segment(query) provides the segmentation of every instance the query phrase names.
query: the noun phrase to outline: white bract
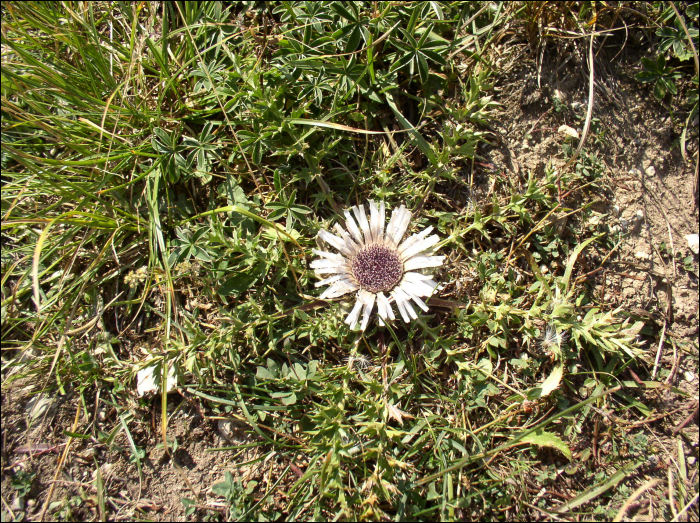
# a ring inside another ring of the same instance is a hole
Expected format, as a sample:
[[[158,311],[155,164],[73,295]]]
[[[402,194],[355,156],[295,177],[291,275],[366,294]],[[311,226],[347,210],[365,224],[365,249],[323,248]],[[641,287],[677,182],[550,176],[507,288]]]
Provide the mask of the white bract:
[[[427,313],[428,308],[422,298],[431,296],[437,284],[430,275],[419,272],[424,269],[442,266],[445,257],[432,255],[435,245],[440,241],[437,235],[428,236],[433,228],[429,227],[401,242],[411,220],[411,214],[404,205],[393,211],[388,224],[385,229],[385,204],[369,201],[370,215],[368,219],[364,206],[356,206],[344,212],[347,231],[337,223],[334,228],[337,236],[323,229],[319,233],[319,239],[340,252],[336,253],[314,249],[313,252],[322,257],[311,262],[311,267],[322,280],[316,283],[316,287],[329,285],[321,295],[320,299],[336,298],[352,292],[357,293],[355,306],[344,321],[353,329],[357,324],[362,313],[361,331],[366,329],[372,312],[376,303],[380,326],[386,321],[395,319],[392,303],[396,303],[397,308],[405,323],[418,318],[411,301]]]

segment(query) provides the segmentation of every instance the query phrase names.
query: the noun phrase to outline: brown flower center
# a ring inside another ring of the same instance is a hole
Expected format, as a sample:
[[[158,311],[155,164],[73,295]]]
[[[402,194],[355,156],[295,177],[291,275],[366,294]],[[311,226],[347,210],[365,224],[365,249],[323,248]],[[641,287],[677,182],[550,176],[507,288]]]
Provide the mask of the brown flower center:
[[[403,265],[397,252],[387,247],[375,244],[363,248],[353,259],[351,264],[353,275],[360,287],[366,290],[374,293],[391,290],[400,281],[403,274]]]

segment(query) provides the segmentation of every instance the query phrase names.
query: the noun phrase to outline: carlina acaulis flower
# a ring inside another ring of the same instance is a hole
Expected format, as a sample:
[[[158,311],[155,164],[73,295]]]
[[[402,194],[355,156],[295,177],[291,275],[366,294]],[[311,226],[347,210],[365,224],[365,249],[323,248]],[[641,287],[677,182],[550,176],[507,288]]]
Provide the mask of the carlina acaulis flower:
[[[399,312],[405,323],[418,318],[411,301],[427,313],[428,308],[422,298],[430,296],[437,285],[430,274],[424,274],[422,270],[442,266],[445,257],[431,255],[440,238],[436,235],[428,236],[434,227],[430,227],[402,241],[412,216],[405,206],[393,210],[389,223],[385,226],[386,209],[384,201],[378,205],[373,201],[369,201],[369,220],[363,205],[353,207],[344,213],[347,231],[337,223],[334,228],[337,235],[321,229],[318,235],[321,240],[338,251],[337,253],[314,249],[313,252],[322,257],[311,262],[311,267],[322,280],[316,283],[316,287],[330,285],[321,295],[320,299],[336,298],[353,292],[357,292],[355,305],[344,321],[354,329],[362,312],[361,330],[365,331],[376,303],[380,326],[386,321],[395,319],[392,302],[396,303]]]

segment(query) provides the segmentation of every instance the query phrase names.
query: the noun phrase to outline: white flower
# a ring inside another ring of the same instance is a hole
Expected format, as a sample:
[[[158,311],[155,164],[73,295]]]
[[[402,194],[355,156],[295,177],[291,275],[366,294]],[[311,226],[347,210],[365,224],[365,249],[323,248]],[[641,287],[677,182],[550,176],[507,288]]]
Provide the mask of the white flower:
[[[314,253],[323,258],[312,261],[311,267],[322,280],[316,283],[316,287],[330,285],[321,295],[320,299],[336,298],[352,292],[357,292],[357,301],[345,321],[353,330],[362,312],[361,330],[365,330],[376,302],[380,326],[389,319],[395,320],[392,302],[396,303],[399,312],[405,323],[418,318],[411,301],[427,312],[428,308],[421,298],[430,296],[437,285],[432,276],[418,272],[423,269],[441,266],[445,257],[429,255],[440,238],[436,235],[428,236],[433,228],[429,227],[401,242],[411,220],[411,213],[403,206],[394,210],[385,230],[385,204],[369,201],[370,216],[368,221],[364,206],[352,207],[353,217],[349,211],[344,211],[347,231],[336,223],[335,228],[337,236],[325,230],[319,231],[319,238],[337,250],[340,254],[313,249]]]

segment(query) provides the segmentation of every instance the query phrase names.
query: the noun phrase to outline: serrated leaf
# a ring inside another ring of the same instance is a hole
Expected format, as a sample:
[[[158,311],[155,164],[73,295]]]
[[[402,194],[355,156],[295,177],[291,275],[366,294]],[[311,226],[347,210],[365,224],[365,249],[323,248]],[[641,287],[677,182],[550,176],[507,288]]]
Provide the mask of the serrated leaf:
[[[554,434],[545,431],[541,429],[523,437],[520,442],[529,443],[541,447],[546,447],[553,448],[558,450],[567,457],[567,459],[571,460],[571,451],[564,441]]]

